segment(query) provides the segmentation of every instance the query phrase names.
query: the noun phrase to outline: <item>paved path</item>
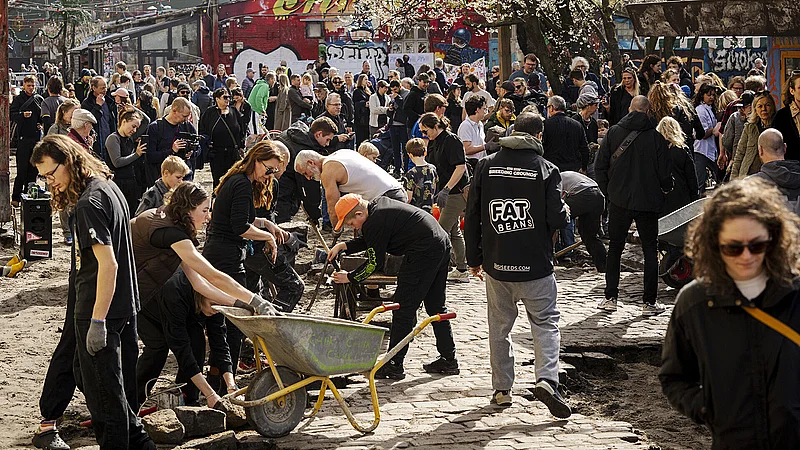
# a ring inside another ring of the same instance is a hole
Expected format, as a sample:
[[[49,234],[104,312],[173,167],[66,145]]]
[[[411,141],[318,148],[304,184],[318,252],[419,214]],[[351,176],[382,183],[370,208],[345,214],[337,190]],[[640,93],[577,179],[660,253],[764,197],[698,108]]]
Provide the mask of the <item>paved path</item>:
[[[489,404],[491,393],[485,290],[482,283],[475,279],[470,284],[448,284],[448,306],[459,315],[453,323],[462,375],[445,377],[425,374],[420,365],[437,358],[432,330],[428,329],[412,344],[406,360],[407,378],[401,381],[382,380],[378,382],[382,421],[375,433],[363,436],[352,428],[330,394],[317,418],[301,425],[287,437],[276,440],[277,447],[283,449],[361,448],[365,449],[428,448],[466,449],[471,448],[545,449],[564,448],[601,449],[647,448],[630,424],[577,415],[565,420],[555,419],[541,402],[523,397],[534,381],[533,366],[520,364],[533,358],[533,346],[523,308],[512,334],[516,345],[517,379],[513,406],[503,409]],[[641,296],[641,274],[623,273],[621,305],[616,313],[600,313],[594,307],[602,296],[603,276],[578,269],[561,269],[557,272],[561,313],[562,345],[568,347],[607,346],[611,347],[655,344],[662,340],[671,309],[658,317],[644,318],[639,316],[641,302],[631,302]],[[355,382],[342,391],[358,419],[364,423],[372,420],[368,386],[362,377],[354,376]],[[241,442],[252,443],[261,439],[254,431],[236,433]],[[663,291],[660,299],[669,305],[673,303],[674,291]]]

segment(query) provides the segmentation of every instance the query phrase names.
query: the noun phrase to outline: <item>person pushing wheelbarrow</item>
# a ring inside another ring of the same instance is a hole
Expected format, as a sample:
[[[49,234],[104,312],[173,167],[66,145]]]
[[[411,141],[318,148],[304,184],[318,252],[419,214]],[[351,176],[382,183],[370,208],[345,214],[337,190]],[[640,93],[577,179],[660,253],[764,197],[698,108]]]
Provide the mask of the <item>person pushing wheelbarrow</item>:
[[[363,282],[375,271],[382,269],[386,253],[404,257],[398,274],[394,301],[400,304],[400,308],[394,311],[389,348],[393,347],[412,331],[416,323],[416,312],[422,302],[429,316],[446,313],[445,294],[451,246],[448,236],[431,214],[408,204],[385,197],[379,197],[369,202],[356,194],[348,194],[341,197],[335,205],[336,214],[340,219],[335,229],[338,233],[344,224],[361,232],[359,237],[349,241],[336,244],[329,252],[328,259],[333,261],[341,251],[349,254],[366,251],[366,262],[352,272],[340,271],[333,273],[334,282],[342,284]],[[455,353],[455,346],[449,321],[433,322],[434,331],[440,358],[423,366],[424,372],[456,375],[460,373]],[[375,377],[399,380],[405,377],[403,361],[408,350],[405,346],[385,365],[376,372]]]

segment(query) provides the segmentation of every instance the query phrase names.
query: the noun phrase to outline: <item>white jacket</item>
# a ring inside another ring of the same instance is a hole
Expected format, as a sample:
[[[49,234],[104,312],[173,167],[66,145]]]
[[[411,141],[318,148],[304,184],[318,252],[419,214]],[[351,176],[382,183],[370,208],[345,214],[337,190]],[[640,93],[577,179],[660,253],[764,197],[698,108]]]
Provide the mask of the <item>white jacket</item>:
[[[369,98],[369,109],[370,111],[369,126],[377,128],[379,126],[378,121],[378,116],[382,114],[387,114],[388,111],[388,107],[391,103],[391,99],[388,95],[384,94],[385,99],[384,104],[386,106],[380,106],[379,95],[377,92],[372,94]]]

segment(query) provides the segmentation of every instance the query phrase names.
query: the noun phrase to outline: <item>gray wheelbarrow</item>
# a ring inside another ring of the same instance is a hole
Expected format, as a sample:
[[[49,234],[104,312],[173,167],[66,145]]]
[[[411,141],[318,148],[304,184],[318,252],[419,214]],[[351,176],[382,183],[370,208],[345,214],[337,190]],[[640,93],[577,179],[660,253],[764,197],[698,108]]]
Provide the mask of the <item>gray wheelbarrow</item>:
[[[659,270],[659,275],[668,286],[679,289],[693,280],[693,262],[683,251],[685,236],[690,223],[702,215],[704,206],[710,198],[701,198],[659,219],[658,224],[658,236],[660,257]]]
[[[311,418],[320,411],[327,389],[331,391],[353,427],[364,434],[376,429],[380,421],[379,405],[375,383],[375,373],[432,322],[456,318],[456,313],[440,314],[427,318],[378,361],[378,357],[386,329],[368,324],[376,314],[400,308],[398,303],[380,305],[372,310],[362,324],[348,320],[293,314],[278,316],[253,316],[246,310],[232,307],[214,306],[241,330],[253,343],[258,373],[248,386],[226,396],[233,403],[245,408],[249,424],[264,437],[279,437],[288,434],[305,418]],[[330,376],[360,373],[368,378],[374,414],[374,421],[368,426],[360,426],[330,378]],[[317,381],[321,383],[318,399],[309,415],[304,415],[307,402],[306,386]],[[264,355],[269,367],[262,367],[260,354]],[[238,399],[243,393],[245,400]]]

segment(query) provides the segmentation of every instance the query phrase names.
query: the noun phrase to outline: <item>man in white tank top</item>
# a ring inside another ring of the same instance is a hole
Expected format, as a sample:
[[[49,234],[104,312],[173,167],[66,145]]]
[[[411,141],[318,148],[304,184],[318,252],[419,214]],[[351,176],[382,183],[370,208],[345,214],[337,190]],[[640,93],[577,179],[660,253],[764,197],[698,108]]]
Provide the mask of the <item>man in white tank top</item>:
[[[355,151],[347,149],[341,149],[328,156],[323,156],[311,150],[304,150],[298,153],[295,159],[295,171],[309,180],[313,179],[321,182],[327,203],[331,224],[335,227],[338,221],[335,210],[335,205],[342,193],[360,194],[367,202],[382,195],[403,202],[407,202],[407,196],[400,182],[371,161]]]

